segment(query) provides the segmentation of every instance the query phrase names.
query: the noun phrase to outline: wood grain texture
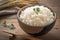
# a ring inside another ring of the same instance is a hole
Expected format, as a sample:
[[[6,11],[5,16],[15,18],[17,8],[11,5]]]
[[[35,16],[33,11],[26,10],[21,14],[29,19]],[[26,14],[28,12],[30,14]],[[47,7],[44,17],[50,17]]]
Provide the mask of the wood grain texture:
[[[55,26],[54,26],[50,32],[45,35],[41,37],[37,37],[43,40],[43,39],[46,40],[44,39],[49,40],[51,40],[49,39],[54,40],[60,40],[59,36],[60,38],[60,19],[57,19]],[[28,36],[27,33],[24,32],[20,27],[18,23],[18,20],[16,19],[4,19],[2,20],[1,18],[0,23],[5,20],[7,21],[7,24],[13,23],[16,28],[17,29],[11,30],[7,28],[0,27],[0,30],[4,30],[9,32],[12,33],[16,34],[17,35],[23,35]],[[8,35],[7,33],[6,35]],[[32,39],[33,39],[33,38],[32,37]],[[36,40],[37,40],[37,39],[36,38]]]
[[[35,0],[39,3],[45,5],[51,8],[57,15],[57,20],[55,25],[52,29],[52,30],[47,33],[46,35],[40,36],[37,38],[36,39],[36,40],[40,39],[38,40],[60,40],[60,0]],[[19,35],[28,36],[20,27],[18,23],[16,14],[12,14],[14,15],[8,15],[0,16],[0,23],[5,20],[6,20],[8,24],[13,23],[16,28],[15,30],[10,30],[6,28],[0,27],[0,40],[9,40],[8,37],[9,39],[9,34],[1,32],[4,30],[5,30],[12,33]],[[20,36],[21,37],[18,37],[14,40],[27,40],[25,39]],[[32,36],[32,40],[35,40],[34,36],[33,38]],[[30,35],[29,38],[31,38]],[[9,8],[8,7],[8,9],[9,9]]]

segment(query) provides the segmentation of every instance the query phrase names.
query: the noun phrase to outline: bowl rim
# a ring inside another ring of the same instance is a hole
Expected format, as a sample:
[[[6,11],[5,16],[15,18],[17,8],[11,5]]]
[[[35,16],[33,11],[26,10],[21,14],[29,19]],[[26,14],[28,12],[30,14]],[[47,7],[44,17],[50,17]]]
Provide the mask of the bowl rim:
[[[29,25],[24,23],[20,21],[20,15],[21,13],[20,12],[24,9],[28,7],[34,6],[37,5],[46,7],[50,9],[51,11],[52,13],[53,11],[54,19],[54,20],[48,24],[43,27],[45,27],[53,23],[57,18],[56,14],[50,7],[43,5],[37,4],[33,4],[31,5],[25,6],[22,8],[18,10],[17,15],[17,19],[22,23],[28,26],[31,26],[32,28],[32,25]],[[36,26],[39,27],[41,26]],[[36,27],[35,25],[34,27]]]

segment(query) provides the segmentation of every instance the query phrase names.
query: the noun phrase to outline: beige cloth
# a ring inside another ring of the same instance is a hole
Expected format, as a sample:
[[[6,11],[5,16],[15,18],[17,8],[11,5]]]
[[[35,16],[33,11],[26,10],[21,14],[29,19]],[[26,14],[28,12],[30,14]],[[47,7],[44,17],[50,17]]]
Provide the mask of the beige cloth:
[[[5,14],[16,14],[18,10],[19,9],[30,4],[37,4],[37,1],[36,0],[14,0],[4,4],[6,4],[0,5],[0,15],[5,15]],[[16,6],[18,6],[17,8]],[[3,10],[1,10],[2,8]],[[13,7],[10,7],[13,6]],[[20,8],[19,8],[20,7]]]
[[[1,10],[0,11],[0,15],[4,15],[11,14],[16,14],[17,12],[20,8],[18,7],[11,7]]]

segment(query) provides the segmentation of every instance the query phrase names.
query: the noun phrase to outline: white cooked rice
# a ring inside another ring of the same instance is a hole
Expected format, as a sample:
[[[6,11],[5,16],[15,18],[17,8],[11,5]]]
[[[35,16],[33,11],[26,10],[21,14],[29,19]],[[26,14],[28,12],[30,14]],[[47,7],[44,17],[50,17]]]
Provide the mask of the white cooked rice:
[[[29,7],[25,9],[25,10],[21,12],[20,16],[20,20],[24,23],[32,26],[38,26],[43,27],[48,24],[52,22],[54,19],[53,12],[51,12],[51,10],[46,7],[42,6],[40,6],[36,5],[36,6]],[[34,8],[38,8],[36,7],[40,8],[40,12],[38,12],[38,13],[37,15],[33,9]]]

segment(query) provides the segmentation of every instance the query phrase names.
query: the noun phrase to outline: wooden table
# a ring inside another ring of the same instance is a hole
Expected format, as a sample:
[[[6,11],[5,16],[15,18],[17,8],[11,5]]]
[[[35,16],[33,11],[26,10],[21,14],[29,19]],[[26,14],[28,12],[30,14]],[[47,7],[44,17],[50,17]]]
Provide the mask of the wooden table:
[[[54,27],[53,27],[51,31],[49,31],[46,35],[40,36],[37,38],[32,37],[31,36],[32,40],[60,40],[60,0],[38,0],[40,1],[36,0],[38,1],[38,3],[48,6],[53,9],[53,10],[57,15],[57,20]],[[13,23],[15,25],[16,29],[14,30],[10,30],[5,28],[1,29],[3,28],[0,28],[0,40],[9,40],[8,37],[9,39],[9,34],[1,32],[3,31],[1,30],[7,30],[9,32],[14,33],[19,35],[23,35],[27,36],[25,32],[21,29],[18,23],[16,14],[12,14],[14,15],[10,15],[2,16],[0,18],[0,23],[4,20],[6,20],[8,24]],[[17,40],[27,40],[20,37],[17,37]],[[15,38],[15,40],[16,40],[16,39]]]

